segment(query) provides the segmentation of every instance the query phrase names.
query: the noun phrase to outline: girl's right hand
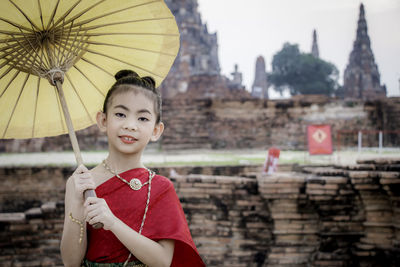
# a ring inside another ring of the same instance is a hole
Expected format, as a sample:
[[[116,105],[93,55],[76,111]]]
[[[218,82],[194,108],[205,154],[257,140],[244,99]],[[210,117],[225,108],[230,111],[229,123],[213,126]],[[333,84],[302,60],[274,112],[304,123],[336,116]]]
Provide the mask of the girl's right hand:
[[[83,192],[89,189],[93,189],[94,190],[96,188],[92,175],[87,168],[83,165],[79,165],[70,178],[72,179],[74,190],[74,194],[76,199],[83,203],[84,199]]]

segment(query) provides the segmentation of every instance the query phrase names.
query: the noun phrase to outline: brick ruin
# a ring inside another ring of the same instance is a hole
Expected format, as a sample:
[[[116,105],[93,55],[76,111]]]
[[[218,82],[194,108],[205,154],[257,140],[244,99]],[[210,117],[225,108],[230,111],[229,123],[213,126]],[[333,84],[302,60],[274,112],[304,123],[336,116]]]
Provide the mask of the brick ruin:
[[[209,98],[189,99],[185,98],[165,99],[163,105],[163,120],[166,126],[162,139],[156,144],[161,150],[180,149],[249,149],[253,148],[262,149],[276,146],[282,149],[297,150],[306,149],[306,125],[311,124],[328,124],[332,126],[333,139],[336,143],[338,130],[380,130],[389,131],[400,130],[400,98],[388,98],[370,101],[348,100],[339,100],[321,96],[301,96],[284,100],[271,100],[251,98],[245,99],[215,99]],[[62,136],[36,139],[8,140],[0,140],[0,152],[64,151],[72,149],[67,135]],[[78,140],[82,150],[98,150],[107,148],[107,138],[97,130],[97,126],[93,126],[87,129],[77,132]],[[399,146],[399,132],[385,136],[385,146]],[[341,136],[342,146],[357,146],[357,135]],[[364,145],[377,147],[377,136],[370,136],[370,139],[363,140]],[[197,79],[197,83],[202,83],[200,75],[191,79]],[[215,85],[219,83],[216,75]]]
[[[256,61],[255,70],[255,76],[254,81],[252,86],[252,90],[251,94],[253,97],[267,99],[269,98],[268,91],[269,85],[267,77],[265,62],[264,58],[263,56],[259,56]]]
[[[367,99],[371,99],[383,97],[386,97],[386,86],[380,84],[380,76],[377,64],[375,62],[373,52],[372,52],[370,39],[368,35],[364,6],[362,3],[360,7],[356,39],[353,45],[353,49],[349,57],[349,62],[344,72],[343,96],[347,98]]]
[[[400,266],[400,159],[363,161],[351,166],[303,166],[295,168],[296,172],[279,172],[267,177],[260,173],[260,166],[213,167],[179,170],[180,176],[171,177],[185,212],[195,242],[207,266],[389,266]],[[0,192],[0,266],[61,266],[59,247],[63,222],[63,197],[66,179],[74,169],[67,167],[19,167],[0,168],[0,179],[2,186]],[[157,168],[158,173],[167,174],[169,169]]]
[[[175,17],[180,31],[181,47],[176,59],[168,75],[160,87],[164,99],[179,98],[199,98],[210,97],[215,98],[250,97],[250,94],[247,92],[242,84],[241,74],[236,66],[232,74],[232,78],[226,77],[220,73],[220,68],[218,54],[218,38],[217,33],[209,33],[208,29],[206,24],[202,22],[201,15],[198,10],[198,0],[165,0],[166,3]]]

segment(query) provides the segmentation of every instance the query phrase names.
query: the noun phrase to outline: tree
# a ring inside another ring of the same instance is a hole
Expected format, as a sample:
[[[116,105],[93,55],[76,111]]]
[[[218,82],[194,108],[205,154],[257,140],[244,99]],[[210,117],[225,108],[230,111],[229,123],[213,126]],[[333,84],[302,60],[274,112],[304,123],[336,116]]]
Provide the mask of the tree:
[[[298,45],[294,44],[285,43],[281,51],[274,55],[272,63],[272,72],[268,74],[268,80],[276,88],[274,89],[282,94],[284,90],[288,88],[290,91],[291,95],[304,94],[317,94],[332,95],[338,87],[338,69],[332,64],[308,54],[300,52]]]

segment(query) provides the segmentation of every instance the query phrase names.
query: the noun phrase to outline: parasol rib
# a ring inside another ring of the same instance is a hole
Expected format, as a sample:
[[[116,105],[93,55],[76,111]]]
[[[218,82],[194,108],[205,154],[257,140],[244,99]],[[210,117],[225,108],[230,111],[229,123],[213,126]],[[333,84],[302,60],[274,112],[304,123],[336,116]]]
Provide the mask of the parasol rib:
[[[4,138],[6,133],[8,129],[14,113],[17,105],[18,105],[19,101],[25,86],[28,79],[30,75],[28,72],[21,88],[21,92],[20,90],[18,97],[12,110],[12,112],[6,126],[2,136],[2,138]]]
[[[11,84],[15,79],[20,72],[19,70],[18,70],[11,79],[7,85],[2,93],[1,92],[0,98],[2,97]]]
[[[74,45],[73,55],[75,56],[71,58],[71,59],[73,58],[74,60],[73,64],[74,62],[80,59],[81,57],[86,51],[87,44],[84,42],[89,38],[84,34],[79,37],[81,37],[78,43],[77,44],[79,45]],[[84,38],[85,40],[85,41],[83,40]]]
[[[2,78],[5,77],[5,75],[6,75],[14,68],[11,66],[9,66],[8,69],[5,70],[3,74],[0,75],[0,79],[4,79]],[[3,66],[0,67],[0,68],[1,69]]]
[[[87,75],[82,72],[78,67],[74,65],[74,68],[81,73],[82,76],[93,85],[98,92],[104,97],[105,97],[105,94],[90,80],[88,76],[87,78]]]
[[[103,32],[101,33],[87,33],[86,35],[89,37],[103,36],[110,35],[135,35],[154,36],[160,36],[175,37],[179,37],[179,34],[158,33],[154,33],[136,32],[131,32],[133,33],[125,32],[114,32],[116,33],[110,32]]]
[[[121,60],[121,59],[116,58],[109,55],[103,54],[104,53],[94,51],[90,49],[87,49],[86,52],[99,55],[113,60],[117,61],[121,63],[123,63],[135,68],[139,69],[148,73],[152,75],[156,76],[160,78],[164,78],[159,74],[157,74],[151,71],[141,67],[133,64],[129,62]]]
[[[8,58],[8,56],[19,56],[19,57],[23,56],[22,51],[27,51],[26,47],[23,41],[22,42],[18,41],[17,43],[10,45],[12,44],[6,44],[8,45],[3,47],[5,48],[0,50],[5,50],[6,52],[1,54],[0,58],[2,59],[5,58]],[[8,49],[10,51],[7,51]]]
[[[75,52],[77,50],[77,46],[75,46],[76,41],[78,36],[78,32],[77,32],[74,37],[74,39],[70,47],[71,48],[73,48],[73,52],[72,49],[68,49],[68,53],[65,55],[65,59],[64,62],[70,61],[72,57],[71,56],[72,54],[76,55]],[[80,36],[81,38],[82,40],[82,36]],[[71,65],[72,67],[72,64]],[[67,68],[68,70],[68,67]]]
[[[73,90],[78,97],[82,106],[84,107],[86,114],[92,123],[93,125],[95,122],[91,116],[88,110],[87,109],[87,108],[84,104],[80,95],[76,89],[76,88],[69,76],[68,73],[65,73],[65,75],[67,78],[67,79],[70,83],[73,89]]]
[[[34,111],[33,118],[32,132],[31,136],[34,137],[34,134],[36,126],[36,117],[38,105],[39,93],[40,83],[40,79],[41,81],[40,77],[37,77],[38,83],[37,81],[36,94],[36,98]]]
[[[18,29],[22,29],[33,33],[34,31],[30,28],[24,26],[20,24],[16,23],[4,18],[0,17],[0,20],[5,22],[13,26]]]
[[[23,44],[26,42],[28,42],[29,46],[34,50],[37,56],[39,56],[38,51],[37,53],[36,49],[29,40],[31,38],[29,38],[24,34],[22,32],[23,38],[24,39],[20,41],[21,38],[15,38],[16,43],[14,43],[14,46],[22,48],[32,56],[32,54],[29,49],[26,48],[26,45]],[[36,66],[34,64],[34,62],[30,61],[32,62],[31,66],[33,67],[35,66],[36,69],[41,69],[43,65],[43,53],[41,53],[40,60],[40,64]],[[48,64],[45,67],[49,68],[50,64],[50,62],[45,58],[46,60],[45,65]],[[35,36],[36,41],[38,44],[38,36]],[[36,61],[36,57],[33,56],[34,59],[35,57],[35,63]],[[23,54],[19,53],[17,54],[23,56],[21,55]],[[36,76],[36,73],[32,73],[35,74]]]
[[[61,0],[58,0],[52,11],[52,13],[47,24],[47,27],[51,24],[52,21],[53,23],[54,18],[58,8],[60,1]],[[48,28],[42,27],[44,28],[42,29],[48,30]],[[37,0],[39,1],[41,0]]]
[[[16,38],[12,39],[8,39],[7,38],[8,42],[1,42],[0,40],[0,43],[6,44],[4,45],[0,48],[0,52],[6,51],[12,48],[20,48],[20,46],[18,42],[17,41],[13,42],[9,42],[12,40],[18,40],[16,39],[24,41],[26,39],[22,38]]]
[[[116,22],[104,24],[96,25],[95,26],[83,27],[80,29],[87,31],[105,27],[110,26],[121,25],[131,23],[145,22],[152,21],[171,20],[175,19],[172,17],[161,17],[159,18],[153,18],[147,19],[133,20]],[[76,23],[75,26],[76,27],[84,25],[83,23]],[[62,28],[57,28],[57,30],[60,29]]]
[[[81,59],[82,60],[88,63],[101,70],[107,74],[112,77],[114,77],[114,75],[103,68],[94,63],[86,58],[82,56]]]
[[[40,0],[37,0],[39,9],[39,14],[41,22],[42,28],[43,29],[45,28],[44,24],[43,17],[42,9]]]
[[[25,46],[23,46],[26,51],[34,58],[34,62],[32,62],[31,66],[33,66],[37,61],[37,57],[40,57],[40,56],[36,50],[36,49],[26,36],[24,33],[23,36],[25,39],[29,44],[32,49],[36,55],[37,56],[32,55],[31,50],[25,48]],[[40,67],[43,63],[41,58],[41,62],[38,66]],[[37,36],[36,38],[38,38]]]
[[[40,30],[40,28],[31,20],[29,18],[18,5],[13,2],[13,0],[9,0],[9,2],[11,2],[17,9],[26,19],[30,24],[33,28],[36,28],[39,32]]]
[[[69,24],[70,22],[75,20],[80,17],[88,11],[93,8],[105,1],[106,0],[100,0],[100,1],[85,9],[73,17],[65,21],[65,18],[71,13],[73,9],[77,6],[78,3],[76,3],[76,5],[73,5],[70,10],[69,10],[54,23],[52,27],[54,28],[55,27],[62,21],[64,21],[63,25]],[[82,1],[78,1],[79,3]]]
[[[26,68],[29,66],[22,64],[21,63],[20,58],[24,56],[23,51],[29,52],[30,54],[29,50],[27,50],[25,45],[21,42],[17,41],[17,42],[18,43],[13,46],[18,48],[14,49],[8,52],[9,53],[4,53],[0,58],[0,59],[4,59],[9,63],[15,67],[26,72],[31,73],[30,68]],[[31,66],[34,66],[34,62],[27,59],[29,58],[25,57],[25,62],[29,62],[32,63]],[[35,67],[39,68],[42,66],[37,66]]]
[[[10,65],[17,69],[22,70],[25,72],[29,72],[24,65],[21,65],[21,61],[19,59],[24,55],[21,53],[15,53],[13,52],[18,52],[24,49],[14,49],[12,54],[8,53],[1,58],[1,59],[5,60],[6,64]]]
[[[132,50],[147,52],[152,53],[168,56],[174,57],[177,55],[170,53],[166,53],[161,51],[146,49],[134,47],[124,46],[122,45],[112,44],[101,42],[97,42],[88,40],[88,41],[85,42],[88,44],[102,46],[108,46],[113,47],[124,48]]]
[[[12,31],[0,30],[0,33],[7,35],[19,35],[23,36],[22,35],[20,32]],[[8,41],[8,39],[4,39],[7,41]],[[12,39],[14,39],[13,37]]]
[[[8,64],[7,63],[7,62],[3,60],[3,61],[0,65],[0,69],[1,69]],[[1,61],[1,60],[0,59],[0,61]]]
[[[62,55],[60,59],[61,62],[63,62],[65,57],[65,50],[68,48],[67,45],[62,45],[60,41],[59,44],[63,49],[62,53],[60,54]],[[72,22],[68,32],[67,37],[68,40],[70,38],[71,30],[71,29],[73,25],[73,24]],[[60,39],[61,38],[64,36],[62,32]],[[55,41],[56,43],[59,41]],[[60,50],[61,52],[61,49]]]
[[[87,20],[79,22],[79,26],[92,22],[98,19],[107,17],[108,16],[132,9],[143,6],[159,2],[161,1],[159,0],[155,1],[153,1],[135,5],[117,10],[97,16]],[[92,8],[93,8],[94,5],[92,6],[66,21],[65,22],[65,23],[69,23],[74,20],[75,20],[81,16],[86,12]],[[101,1],[95,4],[100,4],[100,2],[104,2],[105,1]]]

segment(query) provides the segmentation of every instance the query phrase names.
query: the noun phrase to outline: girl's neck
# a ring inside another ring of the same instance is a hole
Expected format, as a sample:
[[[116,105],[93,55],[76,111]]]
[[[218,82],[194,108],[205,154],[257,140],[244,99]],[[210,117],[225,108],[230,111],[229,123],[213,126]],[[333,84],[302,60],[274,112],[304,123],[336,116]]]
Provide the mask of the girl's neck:
[[[118,173],[124,172],[131,169],[140,168],[145,168],[141,161],[141,155],[136,154],[130,155],[123,154],[117,153],[111,153],[111,151],[106,159],[107,165],[114,171]]]

